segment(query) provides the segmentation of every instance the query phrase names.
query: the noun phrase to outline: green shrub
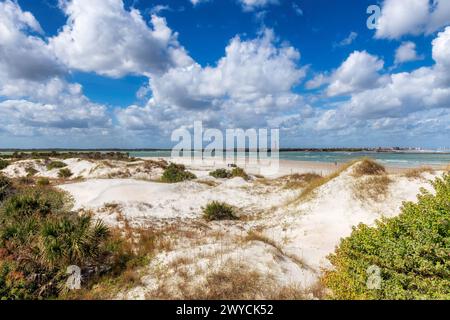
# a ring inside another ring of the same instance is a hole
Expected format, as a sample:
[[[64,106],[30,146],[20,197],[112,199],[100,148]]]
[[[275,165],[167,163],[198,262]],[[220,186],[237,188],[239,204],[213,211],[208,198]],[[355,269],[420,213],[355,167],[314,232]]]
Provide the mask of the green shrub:
[[[62,168],[64,169],[60,169],[58,173],[58,177],[61,178],[65,179],[66,178],[70,178],[73,174],[70,169],[66,168]]]
[[[46,165],[48,171],[55,169],[58,169],[68,167],[66,166],[68,165],[61,161],[53,161]]]
[[[214,201],[212,202],[208,203],[204,210],[203,209],[204,218],[209,221],[218,220],[235,220],[239,218],[235,215],[235,213],[233,207],[225,203]]]
[[[74,264],[80,266],[92,263],[100,255],[102,242],[106,240],[108,236],[108,228],[101,222],[93,223],[90,216],[65,215],[59,218],[44,221],[40,227],[39,241],[41,244],[41,259],[47,267],[62,267]]]
[[[245,171],[241,168],[237,167],[231,171],[231,175],[233,178],[236,177],[240,177],[246,180],[250,179],[249,178],[249,177]]]
[[[42,177],[38,179],[36,183],[39,186],[46,186],[50,185],[50,181],[49,179],[45,177]]]
[[[209,175],[215,178],[222,179],[227,179],[232,177],[232,173],[228,170],[224,169],[217,169],[217,170],[210,172]]]
[[[111,270],[115,268],[115,264],[125,261],[122,252],[112,250],[110,246],[112,239],[108,228],[100,222],[94,222],[89,215],[80,216],[75,213],[71,213],[72,201],[65,193],[49,188],[28,188],[8,198],[0,208],[0,299],[38,299],[58,296],[65,288],[67,266],[76,265],[83,270]],[[100,276],[99,271],[92,271]]]
[[[72,205],[72,201],[68,196],[61,192],[52,189],[48,190],[43,188],[27,188],[10,197],[5,201],[0,209],[0,223],[4,218],[13,219],[17,219],[19,220],[36,214],[40,216],[45,216],[54,213],[56,214],[68,210]]]
[[[165,169],[165,170],[162,176],[161,181],[167,183],[174,183],[181,182],[187,180],[191,180],[196,178],[196,176],[192,173],[186,170],[185,166],[172,163]]]
[[[405,203],[399,216],[377,222],[376,228],[360,225],[354,229],[350,237],[342,240],[335,253],[329,257],[334,269],[325,273],[323,280],[324,284],[332,291],[331,298],[340,299],[450,299],[450,175],[445,175],[433,182],[435,194],[422,190],[417,203]],[[369,289],[366,282],[369,280],[368,269],[371,265],[380,268],[381,284],[380,289]]]
[[[5,199],[12,193],[13,189],[12,181],[8,178],[0,174],[0,203]]]
[[[33,167],[30,166],[25,168],[25,172],[27,173],[27,177],[32,177],[37,173],[39,172]]]
[[[2,170],[9,166],[10,164],[10,162],[6,160],[2,159],[0,159],[0,170]]]

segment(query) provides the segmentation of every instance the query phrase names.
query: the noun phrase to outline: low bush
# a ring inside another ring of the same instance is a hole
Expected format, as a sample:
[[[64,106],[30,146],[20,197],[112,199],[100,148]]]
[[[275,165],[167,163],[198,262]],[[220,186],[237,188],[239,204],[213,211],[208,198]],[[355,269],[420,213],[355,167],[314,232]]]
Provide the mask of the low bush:
[[[52,213],[57,214],[68,210],[72,205],[72,200],[65,194],[52,189],[38,188],[25,188],[24,190],[8,198],[2,205],[0,214],[2,218],[15,219],[19,220],[36,214],[42,217]]]
[[[184,181],[188,180],[192,180],[196,178],[196,176],[192,173],[186,170],[185,166],[177,164],[171,163],[164,171],[162,176],[161,181],[167,183],[175,183]]]
[[[61,161],[52,161],[46,165],[47,169],[48,170],[59,169],[67,167],[67,166],[68,165]]]
[[[369,227],[362,224],[354,228],[350,237],[342,240],[335,253],[328,257],[333,266],[332,270],[325,272],[323,282],[332,291],[330,298],[341,299],[450,299],[450,175],[445,175],[433,181],[434,193],[422,190],[417,203],[408,202],[403,205],[400,216],[376,222],[376,227]],[[376,276],[376,270],[380,271],[378,285],[371,277]]]
[[[10,162],[6,160],[2,159],[0,159],[0,170],[2,170],[9,166],[10,164]]]
[[[357,177],[359,177],[367,175],[378,175],[385,174],[386,172],[385,168],[381,165],[371,159],[365,158],[367,159],[363,159],[356,164],[353,170],[353,174]]]
[[[39,172],[35,168],[31,166],[28,167],[26,167],[25,170],[27,174],[27,177],[32,177]]]
[[[10,195],[12,194],[13,190],[13,186],[12,181],[8,178],[1,174],[0,175],[0,203]]]
[[[217,170],[210,172],[209,175],[215,178],[222,179],[227,179],[232,177],[232,175],[230,171],[225,169],[217,169]]]
[[[42,177],[40,178],[36,181],[36,184],[39,186],[46,186],[50,185],[50,180],[48,178]]]
[[[236,167],[231,171],[231,175],[233,178],[236,177],[240,177],[246,180],[250,179],[249,178],[248,174],[242,168]]]
[[[216,201],[214,201],[207,204],[203,211],[204,215],[204,218],[209,221],[220,220],[235,220],[239,218],[235,215],[234,209],[233,207],[225,203]]]
[[[73,174],[70,169],[66,168],[62,168],[64,169],[60,169],[58,173],[58,177],[60,178],[67,179],[65,178],[70,178]]]
[[[117,274],[124,270],[129,262],[136,256],[132,249],[118,235],[113,235],[103,223],[93,221],[89,215],[80,215],[70,212],[72,205],[72,200],[63,192],[48,188],[26,188],[6,199],[0,207],[0,299],[36,299],[57,298],[67,292],[67,267],[74,265],[81,269],[83,277],[82,284],[84,288],[88,288],[90,283],[94,283],[102,276]]]

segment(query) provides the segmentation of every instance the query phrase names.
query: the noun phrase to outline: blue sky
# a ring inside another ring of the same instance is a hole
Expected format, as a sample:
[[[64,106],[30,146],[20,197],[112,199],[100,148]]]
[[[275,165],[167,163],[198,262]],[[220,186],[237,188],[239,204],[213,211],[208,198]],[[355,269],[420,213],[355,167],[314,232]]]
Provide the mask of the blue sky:
[[[90,148],[127,147],[171,147],[170,132],[179,127],[189,127],[197,120],[203,121],[205,126],[223,129],[240,127],[245,128],[279,127],[282,147],[371,146],[395,146],[450,147],[450,4],[443,0],[347,0],[175,0],[171,1],[135,0],[108,0],[97,2],[86,0],[0,0],[0,113],[0,147],[73,147]],[[370,31],[367,25],[367,6],[377,4],[381,11],[378,28]]]

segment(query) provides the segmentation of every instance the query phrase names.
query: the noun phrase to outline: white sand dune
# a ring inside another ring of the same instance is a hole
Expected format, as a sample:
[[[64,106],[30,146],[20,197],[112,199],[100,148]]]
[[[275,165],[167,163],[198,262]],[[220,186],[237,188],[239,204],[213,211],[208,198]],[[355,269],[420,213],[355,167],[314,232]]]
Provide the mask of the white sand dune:
[[[317,189],[311,198],[299,201],[302,190],[285,188],[283,183],[262,182],[254,178],[249,181],[238,178],[226,180],[212,178],[208,174],[215,166],[200,164],[189,164],[188,168],[198,176],[197,180],[173,184],[164,184],[147,180],[160,177],[162,170],[156,167],[144,169],[145,163],[98,162],[75,159],[63,160],[75,175],[83,177],[88,180],[61,185],[61,189],[67,191],[75,200],[75,209],[91,210],[96,217],[113,226],[121,226],[125,220],[132,226],[163,228],[171,223],[172,227],[166,234],[173,242],[170,248],[157,254],[142,272],[141,285],[121,293],[118,298],[131,299],[157,298],[161,287],[168,289],[172,298],[183,298],[180,288],[189,287],[193,290],[203,286],[209,273],[219,270],[228,262],[244,265],[246,269],[256,271],[274,282],[273,287],[295,286],[308,293],[318,280],[323,269],[331,267],[327,258],[339,243],[341,238],[350,235],[352,228],[360,223],[372,225],[377,219],[397,215],[404,201],[414,201],[421,188],[431,189],[429,181],[443,172],[425,173],[421,178],[407,179],[400,173],[391,170],[389,177],[392,181],[386,197],[379,201],[358,198],[355,194],[355,184],[362,179],[353,176],[351,167]],[[230,222],[207,222],[202,219],[202,208],[214,200],[226,202],[234,206],[243,219]],[[32,166],[38,171],[37,176],[57,177],[57,170],[47,171],[44,163],[37,161],[18,161],[2,171],[11,177],[26,176],[26,166]],[[291,166],[289,162],[281,162],[281,173],[330,172],[333,168],[328,165],[319,166],[313,169],[296,164]],[[128,179],[113,179],[124,174]]]
[[[162,284],[171,288],[173,297],[180,297],[178,287],[187,285],[200,286],[210,272],[218,270],[228,261],[246,265],[249,270],[255,270],[276,282],[279,287],[290,285],[307,291],[315,285],[323,269],[330,267],[327,257],[339,243],[340,239],[350,235],[353,226],[363,223],[371,225],[379,218],[397,215],[404,201],[414,201],[421,188],[431,189],[429,181],[442,173],[424,173],[422,178],[409,179],[400,174],[390,174],[391,183],[387,196],[381,201],[359,198],[355,196],[354,186],[357,180],[352,173],[353,167],[317,189],[315,194],[310,200],[294,201],[303,190],[289,190],[276,185],[265,185],[252,180],[248,182],[238,178],[230,180],[216,180],[218,186],[210,186],[196,182],[188,182],[172,185],[167,185],[149,182],[134,182],[119,180],[98,181],[94,180],[79,184],[62,186],[76,197],[77,203],[97,207],[106,202],[120,199],[124,215],[132,222],[150,221],[154,218],[165,219],[181,219],[179,223],[189,228],[190,222],[184,218],[201,220],[202,207],[212,200],[225,201],[237,207],[244,216],[259,215],[242,222],[210,223],[204,228],[197,230],[199,235],[193,239],[181,239],[169,252],[163,252],[155,257],[142,278],[143,285],[121,294],[119,298],[141,299],[155,297]],[[152,206],[138,212],[132,201],[146,203]],[[196,167],[197,173],[205,177],[205,168]],[[88,195],[83,199],[83,190],[96,190]],[[260,238],[250,236],[256,229]],[[184,261],[180,267],[178,261]],[[191,274],[186,278],[187,270]]]
[[[54,159],[62,162],[68,166],[65,167],[73,173],[72,178],[94,179],[99,178],[108,178],[119,177],[150,180],[157,179],[161,176],[163,170],[158,165],[151,162],[143,160],[134,162],[107,160],[100,161],[79,159],[74,158],[64,160]],[[16,161],[0,172],[11,178],[24,177],[28,175],[27,169],[32,169],[36,170],[35,176],[56,179],[58,178],[59,169],[48,170],[46,165],[53,160],[51,159],[47,161],[41,160],[28,160]]]
[[[175,184],[169,184],[147,181],[139,181],[131,179],[94,179],[83,182],[63,185],[59,187],[70,193],[75,201],[75,209],[94,210],[99,218],[103,219],[115,225],[110,214],[101,210],[106,204],[117,204],[120,208],[120,218],[124,218],[132,224],[138,224],[153,223],[155,219],[201,218],[203,206],[212,201],[224,201],[240,209],[241,213],[250,215],[270,208],[276,205],[281,205],[296,194],[290,190],[281,190],[277,193],[267,193],[267,187],[254,189],[251,183],[239,178],[228,180],[215,180],[218,186],[212,186],[202,183],[191,181]]]

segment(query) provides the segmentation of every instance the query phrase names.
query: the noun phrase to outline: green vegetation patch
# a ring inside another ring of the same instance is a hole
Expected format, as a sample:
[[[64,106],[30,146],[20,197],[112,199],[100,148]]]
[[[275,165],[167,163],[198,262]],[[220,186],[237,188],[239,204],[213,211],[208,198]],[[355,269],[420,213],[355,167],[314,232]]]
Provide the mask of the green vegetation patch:
[[[39,187],[40,186],[46,186],[50,185],[50,181],[49,179],[45,177],[42,177],[40,178],[36,181],[36,183]]]
[[[235,211],[233,207],[225,203],[216,201],[215,201],[208,203],[206,207],[203,210],[204,218],[209,221],[224,220],[237,220],[238,218],[235,213]]]
[[[240,177],[246,180],[250,179],[249,178],[249,175],[241,168],[237,167],[230,170],[222,169],[218,169],[209,173],[209,175],[215,178],[224,179],[228,179],[238,177]]]
[[[0,175],[0,203],[10,195],[13,191],[13,185],[12,181],[8,178],[1,174]]]
[[[0,170],[2,170],[6,168],[10,165],[10,162],[6,160],[2,159],[0,159]]]
[[[222,179],[227,179],[232,177],[231,171],[224,169],[217,169],[217,170],[210,172],[209,175],[215,178]]]
[[[66,168],[62,168],[64,169],[60,169],[58,173],[58,177],[63,179],[70,178],[73,174],[70,169]]]
[[[73,201],[67,194],[50,187],[22,187],[16,190],[12,189],[13,182],[7,178],[0,176],[0,193],[2,197],[0,205],[0,300],[70,298],[77,297],[78,292],[70,292],[66,284],[69,276],[67,272],[69,266],[78,266],[83,274],[81,291],[88,297],[93,285],[101,281],[113,282],[129,268],[136,268],[152,251],[150,240],[154,241],[153,233],[144,233],[138,241],[124,239],[120,232],[113,232],[101,222],[93,220],[89,214],[81,215],[71,212]]]
[[[176,183],[188,180],[191,180],[196,179],[196,176],[192,173],[186,170],[185,166],[183,165],[171,163],[172,164],[168,165],[164,172],[162,176],[161,181],[167,183]]]
[[[67,167],[67,164],[61,161],[52,161],[46,165],[47,169],[48,170],[59,169]]]
[[[331,298],[338,299],[450,299],[450,175],[445,175],[432,183],[436,194],[422,190],[417,203],[405,203],[399,216],[377,222],[376,227],[369,227],[362,224],[355,228],[350,237],[342,240],[335,253],[329,257],[334,269],[325,273],[323,283],[332,291]],[[376,277],[379,270],[379,286],[370,286],[378,282]]]

